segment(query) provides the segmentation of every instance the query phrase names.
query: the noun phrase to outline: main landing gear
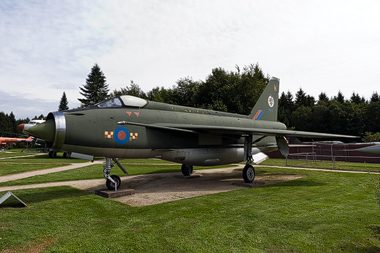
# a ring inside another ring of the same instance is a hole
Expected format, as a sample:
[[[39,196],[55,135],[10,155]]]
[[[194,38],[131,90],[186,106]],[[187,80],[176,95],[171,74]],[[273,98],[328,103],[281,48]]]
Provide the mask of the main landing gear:
[[[246,184],[247,183],[252,183],[255,177],[255,172],[254,167],[247,162],[247,163],[243,170],[243,178]]]
[[[249,135],[245,137],[244,150],[244,161],[246,161],[246,164],[243,170],[243,178],[246,184],[247,183],[252,183],[255,177],[255,172],[254,168],[251,164],[253,163],[252,152],[252,135]]]
[[[128,173],[124,168],[117,160],[118,159],[112,158],[112,160],[116,163],[114,165],[111,161],[111,158],[106,158],[106,164],[103,168],[103,173],[104,177],[106,180],[106,185],[109,190],[113,190],[117,191],[121,184],[121,180],[119,176],[115,175],[110,175],[111,168],[112,169],[115,165],[116,164],[125,174],[129,174]]]
[[[185,176],[190,176],[193,172],[193,166],[191,165],[182,164],[181,169],[182,174]]]

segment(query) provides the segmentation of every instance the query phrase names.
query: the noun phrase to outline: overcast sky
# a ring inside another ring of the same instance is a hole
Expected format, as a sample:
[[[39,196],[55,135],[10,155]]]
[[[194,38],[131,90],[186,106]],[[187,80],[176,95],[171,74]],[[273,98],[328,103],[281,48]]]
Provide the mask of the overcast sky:
[[[83,85],[94,64],[98,64],[105,75],[111,91],[129,85],[131,79],[146,92],[157,86],[170,88],[181,78],[190,77],[194,80],[205,80],[213,68],[221,67],[228,71],[235,71],[235,65],[242,66],[258,63],[264,72],[280,79],[280,91],[295,93],[301,88],[308,94],[317,97],[323,91],[330,97],[336,96],[340,90],[348,100],[354,92],[369,99],[375,91],[380,93],[380,0],[340,1],[234,0],[229,1],[215,0],[143,0],[108,0],[104,1],[84,0],[37,1],[25,0],[0,0],[0,111],[9,114],[12,110],[17,119],[36,116],[57,110],[62,95],[65,91],[71,108],[79,107],[79,88]]]

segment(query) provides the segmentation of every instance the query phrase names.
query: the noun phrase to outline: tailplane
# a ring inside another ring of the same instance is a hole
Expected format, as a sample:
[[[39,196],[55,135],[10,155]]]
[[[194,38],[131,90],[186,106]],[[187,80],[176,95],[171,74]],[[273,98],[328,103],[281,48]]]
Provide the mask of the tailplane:
[[[279,90],[279,79],[275,78],[272,78],[261,95],[248,117],[255,120],[277,121]]]

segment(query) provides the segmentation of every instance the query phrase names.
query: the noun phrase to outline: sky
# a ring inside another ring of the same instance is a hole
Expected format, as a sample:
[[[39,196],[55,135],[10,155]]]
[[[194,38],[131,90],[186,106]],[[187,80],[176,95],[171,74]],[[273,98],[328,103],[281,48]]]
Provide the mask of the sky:
[[[196,81],[204,81],[214,68],[220,67],[228,71],[235,71],[237,64],[240,68],[252,64],[258,64],[264,73],[280,79],[280,92],[290,92],[294,95],[301,87],[306,94],[316,97],[323,91],[329,97],[336,96],[340,90],[348,100],[354,92],[369,100],[374,92],[380,93],[379,77],[380,71],[380,0],[341,1],[269,0],[105,0],[40,0],[0,0],[0,110],[8,114],[13,112],[17,119],[33,118],[42,114],[46,116],[50,111],[57,111],[61,97],[65,91],[70,109],[80,106],[78,98],[83,98],[79,92],[94,64],[98,64],[105,76],[110,91],[128,86],[132,79],[145,92],[157,87],[171,88],[179,79],[189,77]]]

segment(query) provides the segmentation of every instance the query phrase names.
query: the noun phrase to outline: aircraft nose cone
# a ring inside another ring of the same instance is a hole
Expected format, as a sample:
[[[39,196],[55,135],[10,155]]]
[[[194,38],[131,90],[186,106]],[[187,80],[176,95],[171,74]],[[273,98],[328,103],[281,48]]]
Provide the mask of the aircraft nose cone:
[[[45,140],[46,141],[50,142],[54,142],[55,134],[55,124],[54,120],[48,120],[46,122],[32,126],[26,129],[24,129],[24,132],[28,134],[33,136],[38,137]]]
[[[18,129],[22,132],[24,129],[24,124],[20,124],[18,127]]]

